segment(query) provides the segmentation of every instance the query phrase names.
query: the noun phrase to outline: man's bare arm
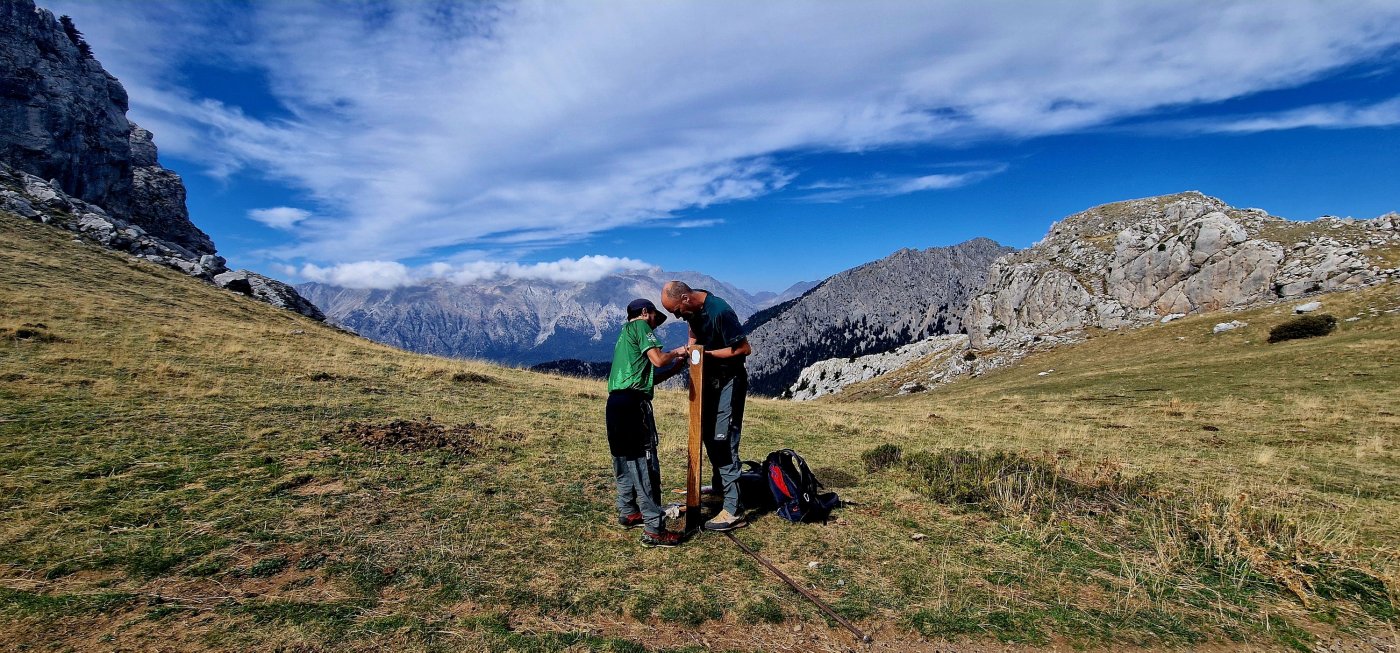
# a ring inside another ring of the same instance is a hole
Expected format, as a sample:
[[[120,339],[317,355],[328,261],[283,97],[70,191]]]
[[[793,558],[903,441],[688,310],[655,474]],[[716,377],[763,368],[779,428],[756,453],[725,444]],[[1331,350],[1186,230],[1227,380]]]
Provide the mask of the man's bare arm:
[[[682,355],[675,352],[664,352],[659,348],[651,348],[646,351],[646,355],[653,366],[660,368],[670,364],[682,357]]]
[[[752,354],[752,348],[749,341],[745,340],[738,344],[730,347],[707,351],[706,355],[711,356],[717,359],[725,359],[737,356],[743,356]]]

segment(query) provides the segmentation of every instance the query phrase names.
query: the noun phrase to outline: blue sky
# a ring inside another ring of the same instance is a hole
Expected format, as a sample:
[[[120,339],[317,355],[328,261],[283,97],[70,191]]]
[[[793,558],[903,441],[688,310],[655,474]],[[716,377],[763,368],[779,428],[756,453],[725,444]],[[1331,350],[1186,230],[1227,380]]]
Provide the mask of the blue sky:
[[[982,235],[1021,248],[1041,238],[1052,221],[1097,204],[1192,189],[1296,220],[1328,214],[1373,217],[1400,207],[1400,2],[1386,1],[954,2],[677,2],[377,3],[39,0],[42,7],[73,16],[100,60],[130,92],[132,119],[154,132],[164,165],[183,174],[192,217],[231,262],[293,281],[320,280],[355,286],[390,287],[437,276],[465,282],[511,277],[585,281],[616,270],[648,266],[705,272],[750,290],[779,290],[909,248],[942,247]]]

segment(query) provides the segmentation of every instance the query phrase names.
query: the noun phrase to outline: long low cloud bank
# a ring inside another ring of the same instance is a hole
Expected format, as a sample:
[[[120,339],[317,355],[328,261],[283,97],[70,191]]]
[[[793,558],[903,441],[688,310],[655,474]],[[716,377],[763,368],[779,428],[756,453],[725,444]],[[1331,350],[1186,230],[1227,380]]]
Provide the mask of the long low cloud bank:
[[[527,247],[674,216],[683,210],[762,196],[788,186],[796,174],[777,163],[785,152],[853,152],[899,144],[950,144],[1075,132],[1123,119],[1298,85],[1345,66],[1391,54],[1400,40],[1400,3],[1390,1],[970,2],[542,2],[471,4],[402,2],[359,11],[340,3],[127,4],[99,20],[83,20],[103,7],[57,0],[55,9],[76,15],[102,59],[129,87],[134,118],[157,133],[163,151],[203,163],[217,175],[253,168],[304,191],[315,215],[264,215],[265,222],[294,234],[296,243],[273,253],[283,260],[400,260],[451,247]],[[200,95],[181,67],[191,61],[228,61],[262,80],[279,111],[259,113]],[[1243,131],[1348,121],[1367,125],[1394,113],[1384,104],[1371,115],[1336,107],[1218,127]],[[930,176],[847,191],[859,196],[934,191],[979,181],[981,176]]]
[[[463,285],[502,279],[519,279],[571,283],[594,282],[616,272],[654,268],[651,264],[635,259],[592,255],[575,259],[567,258],[549,262],[529,263],[478,261],[459,264],[439,262],[417,267],[410,267],[395,261],[363,261],[323,266],[308,263],[285,271],[311,281],[349,288],[389,289],[419,284],[434,280],[444,280]]]

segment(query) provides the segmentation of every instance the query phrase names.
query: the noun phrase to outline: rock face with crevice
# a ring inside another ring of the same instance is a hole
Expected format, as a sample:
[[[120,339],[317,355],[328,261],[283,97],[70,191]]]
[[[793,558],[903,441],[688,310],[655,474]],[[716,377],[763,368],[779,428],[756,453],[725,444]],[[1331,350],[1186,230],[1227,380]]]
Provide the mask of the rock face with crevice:
[[[1092,328],[1114,329],[1146,325],[1169,315],[1238,308],[1315,293],[1364,287],[1393,280],[1397,273],[1386,257],[1400,245],[1400,219],[1394,213],[1370,220],[1324,217],[1308,223],[1286,220],[1257,209],[1238,209],[1195,191],[1104,205],[1068,217],[1052,226],[1049,234],[1034,246],[999,259],[990,270],[986,286],[969,302],[964,319],[973,349],[1001,348],[1029,341],[1037,337]]]

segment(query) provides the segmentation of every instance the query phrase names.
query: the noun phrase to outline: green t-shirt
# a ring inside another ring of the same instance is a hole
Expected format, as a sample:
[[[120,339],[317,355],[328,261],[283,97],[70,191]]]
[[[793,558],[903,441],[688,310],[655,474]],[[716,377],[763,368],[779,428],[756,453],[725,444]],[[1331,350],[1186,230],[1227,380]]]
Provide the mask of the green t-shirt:
[[[628,389],[642,391],[649,397],[653,396],[654,368],[646,354],[648,350],[662,347],[646,320],[634,319],[625,323],[616,343],[608,383],[609,392]]]

